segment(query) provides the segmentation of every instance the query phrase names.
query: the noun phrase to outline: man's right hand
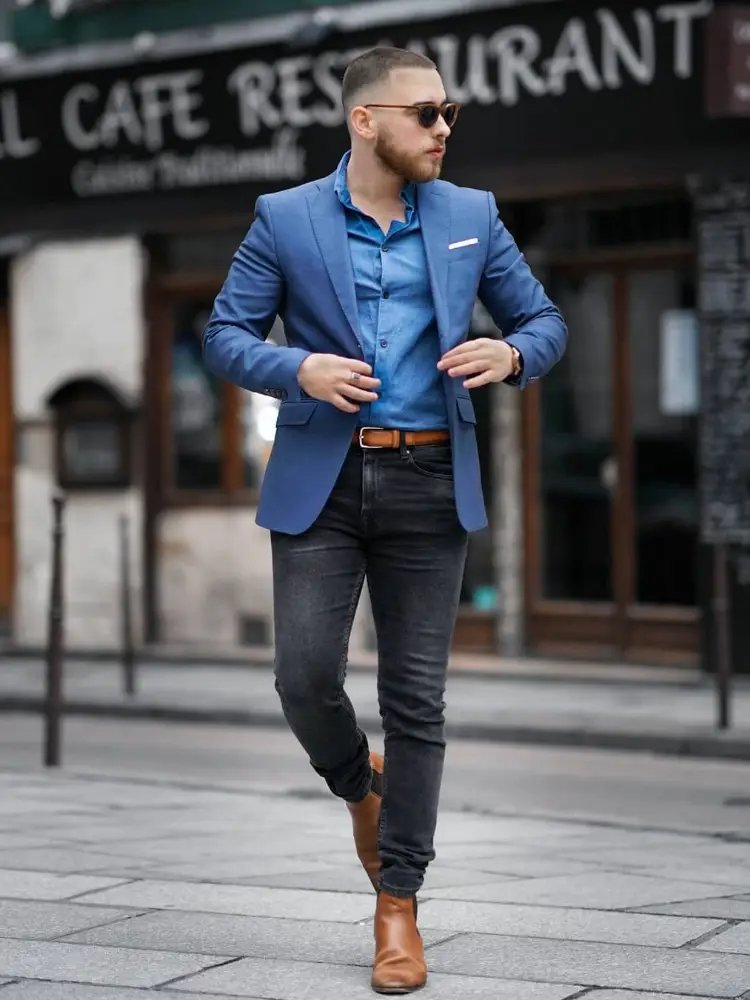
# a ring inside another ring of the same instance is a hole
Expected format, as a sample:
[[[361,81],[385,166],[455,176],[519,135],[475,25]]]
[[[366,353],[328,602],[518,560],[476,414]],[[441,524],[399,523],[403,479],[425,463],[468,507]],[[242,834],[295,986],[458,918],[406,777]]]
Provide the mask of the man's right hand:
[[[372,377],[372,367],[363,361],[327,354],[310,354],[301,365],[297,374],[298,385],[311,397],[331,403],[339,409],[348,413],[359,412],[360,406],[356,403],[367,403],[376,401],[379,397],[375,391],[380,385],[380,380]],[[358,379],[351,379],[354,374],[359,375]]]

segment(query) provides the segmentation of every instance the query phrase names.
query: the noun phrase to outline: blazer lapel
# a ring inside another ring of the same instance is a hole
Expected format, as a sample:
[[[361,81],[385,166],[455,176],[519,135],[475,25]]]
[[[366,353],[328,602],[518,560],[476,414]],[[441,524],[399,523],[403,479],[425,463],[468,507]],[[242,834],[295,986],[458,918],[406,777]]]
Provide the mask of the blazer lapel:
[[[356,340],[359,353],[363,352],[359,326],[354,277],[348,243],[345,211],[334,190],[335,174],[323,180],[308,196],[309,211],[314,232],[323,261],[351,332]]]
[[[417,201],[421,228],[440,341],[444,349],[451,347],[449,314],[446,293],[448,282],[448,247],[450,240],[450,200],[445,189],[433,183],[417,185]]]

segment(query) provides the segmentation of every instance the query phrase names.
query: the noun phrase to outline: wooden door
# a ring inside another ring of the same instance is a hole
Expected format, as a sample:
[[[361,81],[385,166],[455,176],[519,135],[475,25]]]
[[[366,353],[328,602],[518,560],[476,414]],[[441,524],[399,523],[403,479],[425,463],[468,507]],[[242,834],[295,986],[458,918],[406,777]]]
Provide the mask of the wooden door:
[[[648,662],[697,663],[700,617],[697,605],[698,551],[697,484],[696,472],[697,412],[674,416],[664,398],[661,345],[665,319],[677,311],[689,317],[694,293],[691,258],[667,253],[646,259],[614,259],[562,264],[552,276],[549,288],[569,321],[570,345],[564,361],[526,398],[527,598],[529,638],[536,651]]]
[[[9,630],[12,610],[14,575],[13,485],[13,414],[10,334],[7,311],[0,307],[0,633]]]

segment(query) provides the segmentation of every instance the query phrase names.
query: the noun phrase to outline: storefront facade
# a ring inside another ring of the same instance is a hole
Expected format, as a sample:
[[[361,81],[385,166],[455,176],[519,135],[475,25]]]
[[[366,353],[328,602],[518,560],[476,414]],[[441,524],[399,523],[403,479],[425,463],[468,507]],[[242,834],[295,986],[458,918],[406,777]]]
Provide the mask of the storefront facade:
[[[39,640],[46,547],[37,526],[58,471],[54,460],[55,416],[49,402],[68,380],[104,380],[128,410],[133,444],[126,483],[71,493],[71,531],[80,527],[71,569],[72,633],[78,644],[106,645],[116,634],[116,513],[125,504],[140,528],[133,553],[143,599],[140,629],[148,641],[263,644],[272,640],[268,540],[252,521],[255,496],[273,434],[276,403],[215,382],[200,364],[199,333],[259,194],[330,173],[347,144],[338,101],[340,75],[353,54],[380,41],[415,47],[435,59],[449,95],[465,104],[444,172],[445,179],[494,191],[506,223],[569,320],[569,353],[543,384],[520,394],[500,386],[474,394],[484,478],[492,513],[491,528],[472,539],[456,643],[466,648],[681,663],[699,662],[705,554],[699,542],[697,436],[700,406],[696,311],[699,284],[693,212],[694,190],[707,176],[750,175],[750,123],[741,110],[707,105],[708,32],[721,7],[707,2],[591,5],[558,1],[487,6],[436,21],[377,21],[378,4],[367,5],[371,26],[353,32],[345,17],[311,48],[277,36],[256,45],[196,45],[139,60],[125,47],[111,49],[109,62],[56,73],[48,56],[0,76],[0,203],[5,234],[26,234],[30,246],[10,263],[9,306],[16,430],[14,634],[21,643]],[[488,332],[487,316],[477,307],[474,333]],[[357,641],[371,641],[365,609]]]

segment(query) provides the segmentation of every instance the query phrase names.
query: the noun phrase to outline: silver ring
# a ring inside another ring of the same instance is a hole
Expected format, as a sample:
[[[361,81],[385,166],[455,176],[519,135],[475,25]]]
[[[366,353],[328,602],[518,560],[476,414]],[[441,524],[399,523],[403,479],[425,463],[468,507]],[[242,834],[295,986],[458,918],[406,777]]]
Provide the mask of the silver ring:
[[[358,372],[352,372],[351,375],[351,381],[356,383],[360,381],[361,379],[361,374]]]

